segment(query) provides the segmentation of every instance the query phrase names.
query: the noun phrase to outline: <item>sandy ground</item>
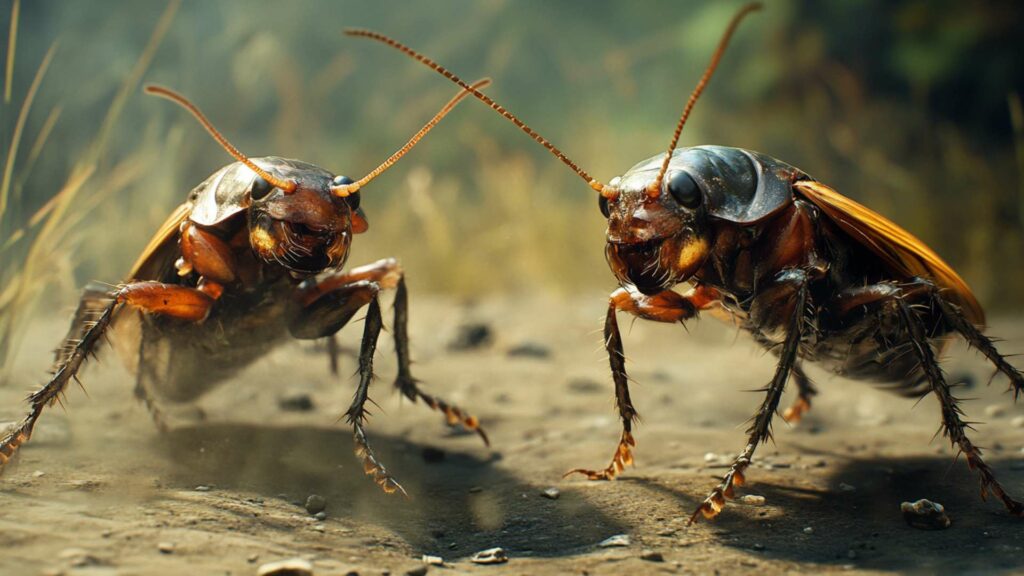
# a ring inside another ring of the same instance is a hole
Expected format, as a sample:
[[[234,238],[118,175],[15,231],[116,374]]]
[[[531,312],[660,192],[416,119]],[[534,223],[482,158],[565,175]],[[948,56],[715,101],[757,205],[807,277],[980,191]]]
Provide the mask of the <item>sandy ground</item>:
[[[0,528],[5,541],[0,567],[3,574],[252,574],[265,562],[297,556],[312,561],[317,574],[401,575],[422,565],[422,554],[442,556],[446,566],[429,568],[431,574],[593,574],[777,572],[1008,572],[1024,570],[1024,522],[1009,517],[998,503],[979,500],[976,480],[941,437],[932,439],[939,422],[937,404],[929,398],[916,403],[859,383],[836,379],[811,369],[822,392],[809,417],[796,428],[777,421],[776,444],[762,447],[742,493],[765,496],[764,506],[731,504],[718,519],[687,528],[685,520],[722,472],[715,459],[742,448],[744,423],[761,399],[749,391],[767,383],[774,365],[744,337],[709,318],[691,325],[689,334],[679,327],[624,321],[635,403],[641,413],[636,466],[612,483],[560,478],[567,468],[605,466],[619,431],[598,331],[605,300],[600,292],[576,296],[566,308],[556,297],[461,303],[414,294],[411,327],[416,372],[429,390],[471,409],[484,421],[494,444],[488,451],[475,436],[447,430],[438,414],[400,399],[389,386],[394,373],[391,342],[381,345],[370,433],[380,456],[410,493],[410,499],[383,494],[363,475],[352,454],[350,433],[339,419],[354,389],[354,361],[346,355],[341,378],[330,377],[323,352],[308,344],[289,344],[202,400],[206,421],[159,434],[131,393],[131,378],[109,352],[83,375],[88,395],[71,389],[65,411],[54,407],[42,420],[35,437],[0,480]],[[990,370],[981,359],[957,345],[945,366],[952,375],[971,375],[978,385],[960,393],[977,399],[966,404],[970,419],[985,422],[974,435],[1009,490],[1024,497],[1024,429],[1012,424],[1024,411],[1004,393],[1005,379],[984,387]],[[66,317],[36,324],[13,371],[15,383],[0,389],[0,420],[21,416],[24,391],[41,380],[51,349],[64,332]],[[907,527],[899,512],[900,501],[928,498],[945,504],[954,524],[942,532]],[[461,324],[483,321],[495,332],[492,345],[456,353],[447,349]],[[1024,321],[998,318],[990,332],[1006,337],[1005,351],[1024,351]],[[473,553],[497,545],[508,551],[509,563],[484,567],[468,561]],[[312,493],[327,498],[327,519],[315,520],[298,504]],[[281,409],[281,398],[308,393],[315,406],[305,413]],[[627,547],[601,548],[597,543],[618,533],[631,536]],[[523,343],[548,352],[548,357],[509,355]],[[343,331],[345,346],[357,343],[360,325]],[[556,501],[539,495],[551,486],[562,492]]]

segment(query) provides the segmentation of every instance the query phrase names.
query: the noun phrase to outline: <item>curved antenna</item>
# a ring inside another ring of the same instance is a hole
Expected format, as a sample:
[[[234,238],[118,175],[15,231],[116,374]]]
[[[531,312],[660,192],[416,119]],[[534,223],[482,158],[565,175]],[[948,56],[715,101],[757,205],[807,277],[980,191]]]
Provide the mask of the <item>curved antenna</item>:
[[[224,149],[237,160],[244,164],[269,183],[288,194],[294,193],[298,185],[293,181],[277,178],[258,166],[236,148],[220,133],[197,107],[184,96],[168,88],[156,85],[146,85],[144,89],[145,93],[165,98],[178,104],[190,112],[197,120]]]
[[[381,42],[402,52],[432,69],[463,88],[467,93],[471,94],[507,119],[540,144],[570,168],[585,181],[596,191],[604,193],[606,186],[589,175],[549,141],[537,133],[502,106],[475,88],[467,84],[455,74],[423,55],[403,44],[380,33],[361,29],[346,29],[345,34],[350,36],[367,38]]]
[[[467,96],[471,94],[470,90],[474,90],[488,86],[492,82],[490,78],[482,78],[456,95],[402,147],[376,168],[364,177],[350,184],[336,185],[330,188],[332,193],[339,197],[344,197],[357,192],[368,183],[388,169],[410,150],[431,130],[462,100]]]
[[[693,107],[703,91],[714,72],[735,30],[741,21],[747,14],[761,9],[763,5],[757,1],[744,6],[734,15],[729,25],[720,40],[710,62],[700,80],[688,99],[674,132],[668,151],[656,178],[648,187],[647,192],[650,197],[656,197],[660,195],[662,182],[666,173],[684,125]]]

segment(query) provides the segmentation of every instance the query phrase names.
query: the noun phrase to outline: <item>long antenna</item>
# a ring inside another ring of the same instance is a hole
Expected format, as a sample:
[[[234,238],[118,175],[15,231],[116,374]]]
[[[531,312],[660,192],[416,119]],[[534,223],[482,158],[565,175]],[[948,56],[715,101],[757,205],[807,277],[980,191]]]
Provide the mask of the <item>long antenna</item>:
[[[401,43],[387,36],[373,31],[358,29],[346,29],[345,34],[350,36],[368,38],[381,42],[402,52],[432,69],[452,81],[499,113],[544,147],[581,177],[590,187],[599,192],[604,192],[606,186],[592,177],[569,158],[549,141],[537,133],[502,106],[472,86],[465,83],[461,78],[432,60]]]
[[[655,180],[649,185],[647,192],[650,197],[656,197],[660,195],[662,182],[667,171],[673,153],[676,147],[684,125],[691,111],[717,67],[722,56],[735,30],[741,21],[747,14],[761,9],[763,5],[757,1],[746,5],[735,14],[719,42],[718,46],[712,57],[710,62],[699,82],[687,101],[675,130],[665,158]]]
[[[357,181],[350,184],[331,186],[332,193],[339,197],[344,197],[357,192],[368,183],[388,169],[410,150],[432,129],[462,100],[467,96],[471,94],[471,90],[476,90],[490,85],[492,81],[487,77],[476,82],[456,95],[401,148],[371,172]]]
[[[184,96],[168,88],[156,85],[147,85],[144,89],[145,93],[165,98],[178,104],[190,112],[197,120],[224,149],[237,160],[244,164],[269,183],[289,194],[293,193],[298,186],[294,181],[277,178],[258,166],[231,144],[212,124],[198,108]]]

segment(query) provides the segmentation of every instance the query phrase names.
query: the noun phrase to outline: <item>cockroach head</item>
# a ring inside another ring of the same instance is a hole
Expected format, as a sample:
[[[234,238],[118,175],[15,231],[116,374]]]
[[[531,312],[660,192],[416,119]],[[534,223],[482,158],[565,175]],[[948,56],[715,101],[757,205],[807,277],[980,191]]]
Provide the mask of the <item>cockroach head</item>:
[[[718,64],[732,34],[744,16],[762,7],[760,3],[751,3],[739,10],[730,23],[697,87],[690,96],[678,122],[667,152],[655,171],[646,175],[643,185],[637,188],[628,187],[621,177],[605,185],[582,169],[559,149],[494,100],[468,84],[451,71],[409,47],[380,33],[355,29],[346,30],[347,35],[375,40],[400,51],[443,76],[494,110],[544,147],[572,170],[599,194],[600,209],[608,220],[608,258],[613,270],[621,281],[634,283],[643,291],[657,291],[692,275],[708,255],[708,242],[703,233],[700,205],[701,197],[694,181],[684,172],[668,172],[670,161],[688,116]]]
[[[368,223],[360,207],[360,189],[388,169],[410,150],[454,108],[468,93],[463,90],[451,100],[399,150],[358,182],[344,176],[334,176],[320,168],[307,163],[279,158],[267,158],[254,161],[243,154],[222,135],[196,106],[183,96],[167,88],[149,85],[145,89],[146,93],[168,99],[187,109],[224,149],[252,172],[251,186],[246,199],[234,205],[247,207],[251,246],[266,262],[275,262],[295,273],[314,274],[328,268],[342,266],[347,257],[352,235],[367,231]],[[472,89],[487,86],[491,81],[483,78],[473,85]]]

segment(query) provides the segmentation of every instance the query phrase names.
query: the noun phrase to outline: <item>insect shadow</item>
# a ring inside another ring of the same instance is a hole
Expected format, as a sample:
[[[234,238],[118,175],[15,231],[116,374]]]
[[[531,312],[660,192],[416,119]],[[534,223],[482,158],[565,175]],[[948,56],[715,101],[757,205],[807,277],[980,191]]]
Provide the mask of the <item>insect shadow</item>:
[[[255,491],[269,498],[284,496],[296,502],[311,494],[323,495],[328,501],[327,515],[382,525],[402,538],[417,552],[457,559],[499,545],[515,556],[555,557],[569,555],[588,549],[610,535],[626,531],[625,526],[579,499],[561,499],[557,502],[539,497],[537,485],[530,485],[493,465],[501,456],[483,457],[436,448],[380,433],[374,435],[378,452],[403,470],[410,498],[385,494],[365,480],[361,467],[350,460],[351,432],[343,429],[311,426],[267,426],[231,423],[178,427],[161,436],[160,445],[170,459],[181,463],[171,480],[184,485],[214,484],[219,488]]]
[[[989,573],[1024,567],[1020,544],[1024,539],[1024,528],[1018,519],[1003,514],[997,499],[979,507],[971,472],[942,454],[931,457],[859,458],[836,454],[827,476],[827,487],[802,487],[789,480],[775,482],[765,474],[758,475],[744,492],[765,495],[768,506],[738,506],[735,514],[719,516],[709,528],[722,545],[743,550],[753,558],[768,558],[799,562],[803,565],[848,566],[870,570],[928,573]],[[900,503],[925,498],[943,504],[953,524],[946,530],[923,530],[907,526],[900,513]],[[683,512],[696,501],[686,489],[677,489],[643,479],[632,480],[677,497]],[[1024,484],[1024,472],[1009,467],[1010,459],[995,457],[992,462],[1012,487]],[[849,485],[844,491],[839,484]]]

